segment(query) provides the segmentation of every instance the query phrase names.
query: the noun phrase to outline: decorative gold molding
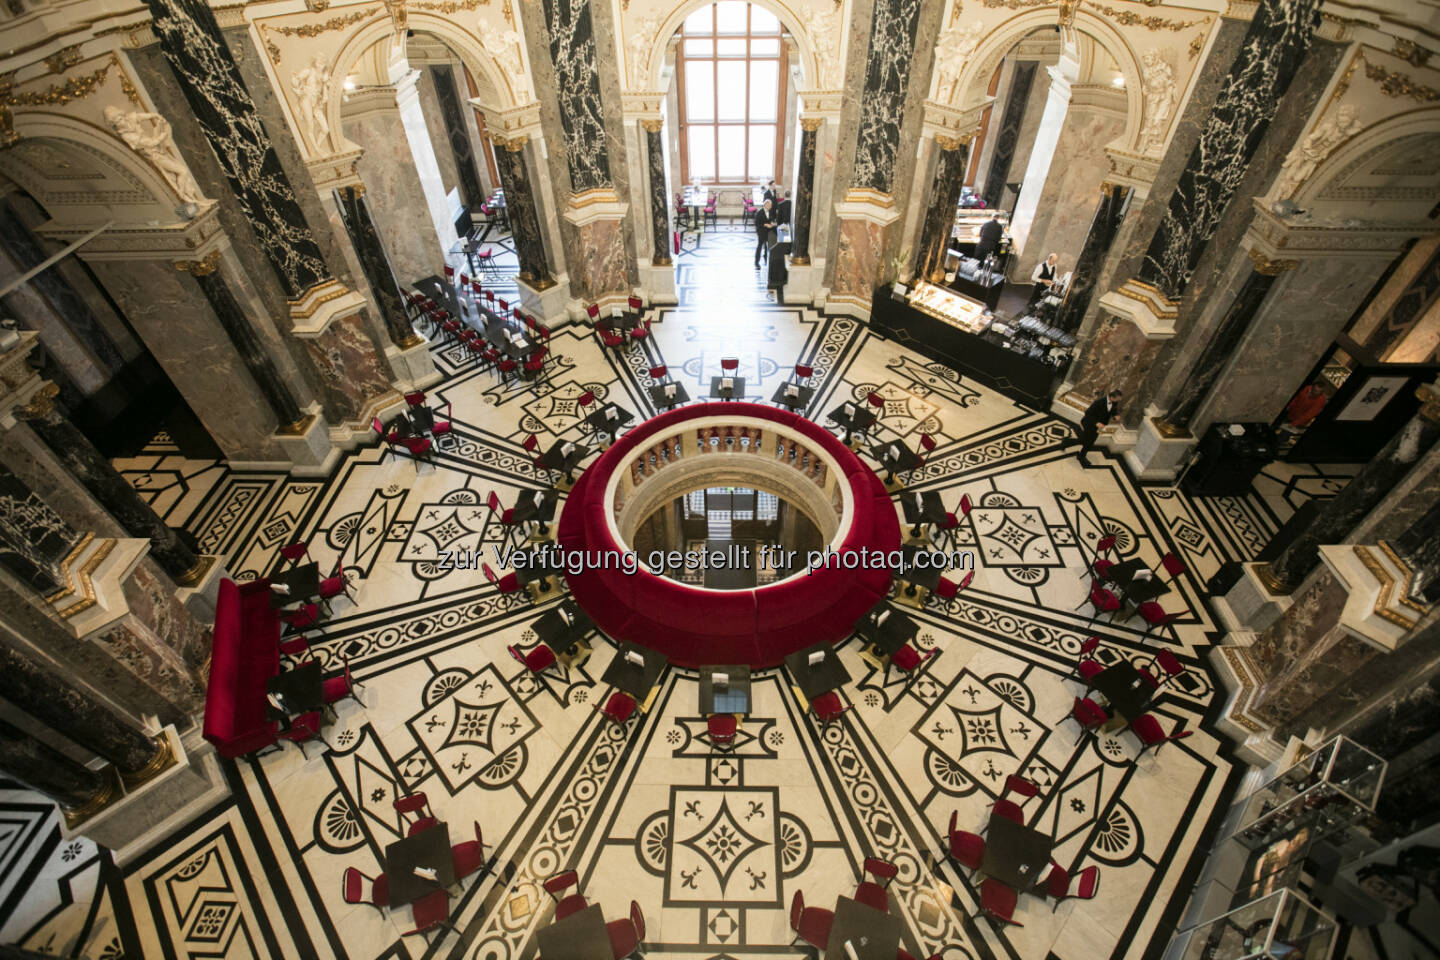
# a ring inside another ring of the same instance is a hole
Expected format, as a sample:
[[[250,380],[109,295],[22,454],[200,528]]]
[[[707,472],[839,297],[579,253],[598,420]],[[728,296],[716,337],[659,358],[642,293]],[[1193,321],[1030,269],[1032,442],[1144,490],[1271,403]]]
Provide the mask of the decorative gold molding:
[[[44,62],[51,74],[62,74],[68,69],[82,60],[81,48],[79,44],[66,47],[44,58]]]
[[[1380,585],[1373,608],[1374,615],[1406,630],[1412,629],[1419,621],[1417,617],[1408,617],[1391,608],[1392,596],[1402,604],[1413,609],[1416,605],[1403,590],[1397,592],[1397,579],[1390,574],[1367,546],[1357,544],[1352,547],[1355,555]],[[1388,548],[1387,553],[1399,571],[1407,574],[1404,586],[1408,586],[1413,574],[1408,565]],[[1420,607],[1418,612],[1423,613],[1425,608]]]
[[[411,334],[395,344],[396,346],[403,350],[411,349],[427,341],[412,330]]]
[[[1362,50],[1356,57],[1357,62],[1363,61],[1367,78],[1377,83],[1381,92],[1390,98],[1407,98],[1423,103],[1434,102],[1440,99],[1440,89],[1426,86],[1415,81],[1409,74],[1388,70],[1382,65],[1373,63],[1366,59]]]
[[[1417,412],[1422,418],[1432,423],[1440,423],[1440,389],[1434,384],[1427,383],[1417,387],[1415,394],[1420,400],[1422,405]]]
[[[1149,31],[1163,31],[1177,32],[1209,22],[1208,18],[1186,21],[1178,21],[1156,16],[1142,16],[1129,10],[1118,10],[1102,4],[1088,3],[1085,8],[1106,15],[1122,26],[1140,26]]]
[[[176,764],[177,760],[167,736],[163,732],[153,738],[157,748],[155,753],[143,767],[128,774],[120,772],[121,780],[127,791],[135,789]]]
[[[1256,272],[1266,276],[1275,276],[1298,267],[1299,261],[1291,259],[1272,259],[1256,248],[1248,249],[1248,255]]]
[[[1416,68],[1424,68],[1428,63],[1431,56],[1431,51],[1417,44],[1412,40],[1396,37],[1393,50],[1394,55],[1406,61]]]
[[[960,139],[937,135],[934,139],[940,150],[947,152],[952,152],[958,150],[962,143],[967,142]]]
[[[1243,689],[1253,689],[1256,685],[1256,673],[1244,648],[1232,646],[1221,646],[1220,651],[1241,683]],[[1256,734],[1263,732],[1266,728],[1256,722],[1243,712],[1244,707],[1248,706],[1250,698],[1245,696],[1243,705],[1239,696],[1227,717],[1231,722]]]
[[[492,133],[491,140],[493,145],[511,153],[516,153],[523,149],[528,142],[528,135],[522,134],[509,138],[503,137]]]
[[[54,409],[54,399],[58,394],[58,386],[52,382],[46,382],[32,394],[28,402],[16,410],[21,419],[38,419],[48,416]]]
[[[327,278],[314,285],[300,296],[289,301],[291,305],[290,316],[294,318],[304,319],[310,317],[324,304],[344,296],[350,292],[333,278]],[[337,288],[311,299],[310,295],[316,288],[332,284]],[[303,308],[299,306],[305,304]]]
[[[0,147],[7,147],[22,139],[13,130],[13,108],[62,105],[90,96],[103,84],[112,68],[116,70],[122,91],[130,102],[141,109],[144,105],[135,86],[126,73],[117,53],[111,50],[108,61],[97,70],[81,76],[69,78],[63,83],[53,84],[42,91],[24,92],[14,90],[14,72],[0,77]]]
[[[662,130],[663,122],[662,118],[646,118],[639,121],[641,125],[647,132],[654,133],[658,133]]]
[[[90,532],[61,565],[66,577],[66,587],[46,599],[53,606],[67,597],[77,594],[82,598],[65,608],[57,611],[62,618],[67,620],[95,605],[97,601],[94,585],[91,579],[93,572],[108,556],[118,542],[111,538],[98,546],[84,565],[77,570],[71,570],[74,561],[95,537]]]
[[[1168,439],[1190,439],[1194,436],[1187,428],[1173,425],[1164,416],[1151,418],[1152,423],[1160,434]]]
[[[1254,567],[1254,573],[1272,596],[1287,596],[1292,593],[1296,585],[1290,584],[1280,579],[1273,571],[1270,563],[1261,563]]]
[[[218,268],[221,257],[220,250],[215,250],[198,260],[173,261],[177,271],[185,272],[197,277],[209,275],[215,273]]]
[[[809,132],[813,132],[817,130],[824,124],[825,120],[823,117],[804,117],[799,121],[803,131]]]
[[[315,419],[315,414],[309,414],[292,423],[279,426],[276,431],[277,434],[287,436],[296,436],[303,435],[309,428]]]
[[[332,31],[339,30],[366,19],[380,11],[381,6],[365,8],[348,14],[335,17],[317,24],[305,24],[298,26],[281,25],[272,27],[268,24],[262,24],[262,30],[272,30],[284,36],[298,36],[304,38],[312,38]]]
[[[807,266],[812,262],[808,256],[792,256],[790,261],[792,266]]]
[[[72,830],[119,798],[120,794],[118,778],[113,767],[107,766],[102,771],[105,777],[105,783],[99,791],[81,806],[72,808],[61,807],[68,828]]]
[[[211,556],[200,555],[193,566],[174,578],[177,585],[184,587],[192,586],[202,579],[215,562],[215,558]]]
[[[1131,277],[1114,294],[1146,305],[1157,319],[1178,319],[1178,304],[1170,300],[1157,288],[1152,285]],[[1131,289],[1131,287],[1143,288],[1144,293]]]

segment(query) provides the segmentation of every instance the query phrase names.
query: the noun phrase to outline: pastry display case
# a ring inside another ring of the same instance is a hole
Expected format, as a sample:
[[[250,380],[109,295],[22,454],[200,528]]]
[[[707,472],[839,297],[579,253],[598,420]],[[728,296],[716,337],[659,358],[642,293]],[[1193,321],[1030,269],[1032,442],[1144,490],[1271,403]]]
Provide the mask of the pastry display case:
[[[915,308],[952,326],[973,334],[983,333],[989,327],[990,317],[984,304],[954,292],[927,282],[919,282],[909,294],[909,302]]]
[[[1292,890],[1283,888],[1270,895],[1248,903],[1217,918],[1201,924],[1189,933],[1183,960],[1257,960],[1264,957],[1279,960],[1326,960],[1330,954],[1336,932],[1335,920]]]

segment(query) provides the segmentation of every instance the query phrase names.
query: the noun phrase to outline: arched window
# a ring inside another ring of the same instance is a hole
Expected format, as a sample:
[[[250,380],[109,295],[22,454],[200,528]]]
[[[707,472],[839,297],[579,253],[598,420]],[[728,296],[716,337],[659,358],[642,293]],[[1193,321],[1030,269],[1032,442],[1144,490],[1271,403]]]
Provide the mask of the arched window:
[[[681,24],[678,77],[682,175],[687,184],[698,178],[721,183],[758,183],[775,177],[780,167],[783,147],[782,126],[786,56],[781,24],[773,14],[744,0],[720,0],[696,10]]]

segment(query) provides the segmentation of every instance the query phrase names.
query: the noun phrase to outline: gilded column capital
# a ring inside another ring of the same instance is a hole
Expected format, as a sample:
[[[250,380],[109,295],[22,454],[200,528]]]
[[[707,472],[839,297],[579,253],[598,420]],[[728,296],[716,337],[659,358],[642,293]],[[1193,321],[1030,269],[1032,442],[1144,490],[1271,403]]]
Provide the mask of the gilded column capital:
[[[1272,259],[1256,248],[1250,248],[1248,254],[1257,273],[1267,276],[1277,276],[1284,272],[1295,268],[1299,265],[1299,261],[1291,259]]]
[[[512,153],[518,152],[523,149],[528,142],[528,135],[522,134],[508,139],[498,136],[492,136],[492,141],[494,145]]]
[[[957,151],[964,141],[959,139],[941,135],[937,135],[934,139],[940,150],[947,152]]]
[[[27,420],[42,419],[49,416],[55,409],[55,398],[58,394],[58,386],[52,382],[45,382],[32,394],[27,403],[15,409],[19,419]]]
[[[1432,423],[1440,423],[1440,384],[1428,383],[1416,387],[1416,395],[1422,405],[1418,411],[1420,417]]]
[[[821,117],[802,117],[800,123],[803,131],[809,132],[813,132],[819,129],[825,123],[825,118]]]
[[[192,260],[174,261],[175,268],[179,271],[189,273],[194,276],[204,276],[212,274],[218,269],[221,256],[220,250],[215,250],[198,260]]]
[[[654,133],[658,133],[661,131],[663,124],[662,118],[644,118],[639,121],[641,125],[647,132]]]

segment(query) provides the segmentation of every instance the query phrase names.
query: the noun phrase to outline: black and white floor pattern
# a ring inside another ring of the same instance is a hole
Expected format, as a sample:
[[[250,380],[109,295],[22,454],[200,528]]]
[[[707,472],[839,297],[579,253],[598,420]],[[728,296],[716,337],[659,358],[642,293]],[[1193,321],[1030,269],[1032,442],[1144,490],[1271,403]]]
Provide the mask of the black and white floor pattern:
[[[1300,499],[1333,494],[1333,471],[1281,469],[1250,497],[1198,502],[1169,487],[1138,487],[1115,458],[1094,451],[1086,463],[1059,447],[1072,429],[882,339],[854,320],[766,303],[748,230],[719,228],[676,259],[681,305],[654,310],[653,340],[624,354],[607,351],[582,326],[557,330],[551,345],[560,358],[546,386],[507,386],[437,348],[447,378],[431,397],[452,404],[456,431],[430,467],[363,448],[322,482],[183,460],[164,441],[120,466],[171,523],[186,526],[241,579],[265,574],[282,544],[302,538],[325,567],[343,560],[359,603],[340,602],[313,647],[328,666],[348,657],[366,704],[345,703],[308,762],[293,748],[257,761],[223,765],[234,795],[143,856],[122,866],[87,841],[61,841],[54,810],[19,788],[0,790],[0,940],[62,957],[443,957],[528,960],[553,908],[539,882],[574,866],[586,893],[613,920],[637,899],[647,916],[646,957],[699,959],[805,955],[790,944],[786,907],[797,888],[816,906],[853,891],[865,855],[885,856],[901,867],[891,892],[915,957],[1085,959],[1157,955],[1195,879],[1193,857],[1224,810],[1235,767],[1207,721],[1219,706],[1202,654],[1217,635],[1202,586],[1223,561],[1250,556]],[[843,692],[855,709],[822,733],[803,715],[783,675],[761,674],[734,755],[710,755],[692,672],[668,671],[651,710],[622,733],[596,714],[609,644],[565,680],[529,677],[504,648],[534,641],[529,625],[542,610],[491,589],[478,570],[442,570],[442,551],[487,550],[504,536],[482,503],[492,489],[508,504],[534,477],[520,441],[582,435],[574,398],[587,389],[647,416],[646,369],[662,361],[695,394],[704,394],[722,355],[738,355],[751,399],[766,399],[797,360],[815,365],[820,387],[811,415],[880,390],[887,436],[934,435],[940,442],[914,487],[939,490],[950,507],[967,492],[977,505],[959,532],[979,563],[972,588],[922,614],[921,644],[940,649],[911,683],[875,670],[850,643],[841,654],[855,681]],[[1162,602],[1183,615],[1162,640],[1190,669],[1154,707],[1166,728],[1180,722],[1198,733],[1136,763],[1132,734],[1082,739],[1065,719],[1080,688],[1069,676],[1081,640],[1099,631],[1104,659],[1150,663],[1158,643],[1133,622],[1087,626],[1082,572],[1097,539],[1114,532],[1123,557],[1180,552],[1189,568]],[[953,810],[963,828],[977,831],[1010,772],[1042,784],[1024,814],[1055,838],[1055,860],[1070,868],[1101,867],[1100,896],[1059,906],[1025,895],[1014,927],[999,933],[978,917],[978,886],[935,858]],[[494,869],[451,902],[459,937],[402,937],[411,917],[343,903],[339,877],[348,864],[374,875],[386,844],[401,834],[392,798],[419,789],[458,836],[480,822]]]

